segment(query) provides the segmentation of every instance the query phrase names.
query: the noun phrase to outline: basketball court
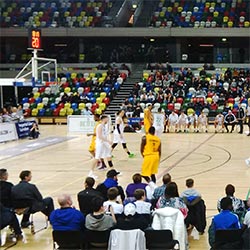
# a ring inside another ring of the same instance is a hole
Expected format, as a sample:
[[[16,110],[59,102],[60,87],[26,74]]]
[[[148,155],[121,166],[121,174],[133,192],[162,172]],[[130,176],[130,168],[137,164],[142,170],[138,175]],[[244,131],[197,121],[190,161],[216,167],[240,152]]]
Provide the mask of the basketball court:
[[[217,213],[216,207],[218,198],[224,195],[224,187],[230,183],[236,186],[235,196],[245,200],[249,188],[250,174],[250,167],[247,167],[244,160],[250,156],[249,148],[250,138],[245,134],[241,135],[236,132],[231,134],[213,133],[214,128],[210,127],[211,133],[171,133],[162,135],[162,156],[156,183],[161,186],[161,177],[169,171],[173,179],[178,185],[180,194],[185,188],[185,180],[192,177],[195,182],[195,188],[201,193],[207,208],[207,226],[205,234],[201,236],[199,241],[189,238],[190,249],[197,250],[209,249],[207,241],[207,230],[213,215]],[[0,168],[7,168],[9,172],[9,181],[15,184],[19,181],[18,176],[21,171],[27,169],[32,171],[32,183],[36,184],[44,197],[49,196],[53,197],[56,208],[58,209],[57,196],[62,193],[68,193],[72,195],[75,207],[79,208],[76,197],[79,191],[83,189],[84,180],[89,171],[91,158],[88,152],[90,137],[81,134],[67,133],[67,125],[40,125],[41,137],[37,140],[21,140],[0,144]],[[129,150],[137,155],[130,160],[119,144],[113,153],[114,168],[123,173],[119,177],[119,184],[125,188],[132,180],[133,173],[140,172],[142,160],[140,153],[140,142],[142,134],[138,133],[125,134]],[[24,229],[25,238],[24,242],[20,242],[12,249],[30,249],[43,250],[52,249],[52,230],[50,225],[49,228],[34,235],[30,234],[30,229]],[[44,225],[44,216],[38,212],[34,217],[35,228],[38,229]],[[96,170],[95,174],[98,175],[97,183],[104,180],[106,172]]]

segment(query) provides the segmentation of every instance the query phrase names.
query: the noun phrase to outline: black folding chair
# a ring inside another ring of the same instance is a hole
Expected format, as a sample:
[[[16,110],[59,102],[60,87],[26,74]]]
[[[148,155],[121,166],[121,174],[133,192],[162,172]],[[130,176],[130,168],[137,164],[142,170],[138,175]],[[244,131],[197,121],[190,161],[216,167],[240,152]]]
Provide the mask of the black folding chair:
[[[60,249],[74,249],[81,250],[85,249],[84,234],[84,232],[80,231],[54,231],[52,232],[53,240],[53,250]]]
[[[110,230],[102,231],[86,230],[85,232],[86,242],[88,245],[87,249],[96,249],[96,248],[100,249],[104,249],[106,250],[107,248],[110,234]]]
[[[145,231],[146,241],[146,248],[150,250],[166,250],[179,249],[179,243],[178,241],[173,239],[173,236],[171,231],[169,230],[147,230]]]
[[[230,250],[234,249],[234,250],[238,249],[242,249],[242,230],[234,229],[236,230],[216,230],[215,235],[215,242],[213,248],[215,250],[219,250],[226,249]]]
[[[40,228],[36,230],[35,228],[34,221],[34,213],[31,213],[30,219],[31,225],[30,230],[31,228],[31,234],[35,234],[39,232],[48,228],[48,220],[46,216],[45,217],[45,222],[44,226],[43,226]],[[18,215],[22,215],[26,213],[29,213],[30,211],[30,207],[25,207],[21,208],[17,208],[15,209],[15,213]]]

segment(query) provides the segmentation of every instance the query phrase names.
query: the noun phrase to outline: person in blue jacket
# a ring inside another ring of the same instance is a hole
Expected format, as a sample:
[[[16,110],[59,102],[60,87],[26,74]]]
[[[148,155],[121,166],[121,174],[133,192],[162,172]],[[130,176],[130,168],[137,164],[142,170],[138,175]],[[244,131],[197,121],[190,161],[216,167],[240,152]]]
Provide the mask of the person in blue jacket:
[[[72,206],[73,205],[72,200],[70,195],[66,194],[63,194],[58,197],[58,202],[60,206],[60,208],[53,211],[50,216],[50,222],[53,228],[53,230],[58,231],[84,231],[85,227],[85,218],[83,214]]]

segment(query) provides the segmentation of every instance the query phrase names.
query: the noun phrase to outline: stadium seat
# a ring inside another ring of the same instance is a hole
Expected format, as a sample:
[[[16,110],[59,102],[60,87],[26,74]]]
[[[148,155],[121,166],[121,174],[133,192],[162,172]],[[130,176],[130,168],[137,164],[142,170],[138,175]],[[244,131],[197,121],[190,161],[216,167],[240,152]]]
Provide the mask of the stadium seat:
[[[66,114],[67,110],[63,108],[61,110],[60,108],[59,115],[60,116],[66,116]]]
[[[38,114],[38,109],[34,108],[35,109],[32,109],[31,115],[33,116],[37,116]]]

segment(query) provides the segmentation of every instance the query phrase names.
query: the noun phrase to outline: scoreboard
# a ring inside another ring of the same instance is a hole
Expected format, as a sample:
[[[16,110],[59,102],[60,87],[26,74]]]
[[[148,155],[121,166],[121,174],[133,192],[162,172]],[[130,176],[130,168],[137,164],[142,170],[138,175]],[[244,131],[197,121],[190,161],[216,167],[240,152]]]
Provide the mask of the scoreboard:
[[[41,39],[42,38],[41,35],[41,29],[33,29],[29,30],[29,48],[36,49],[40,49],[42,48]]]

